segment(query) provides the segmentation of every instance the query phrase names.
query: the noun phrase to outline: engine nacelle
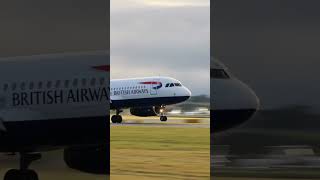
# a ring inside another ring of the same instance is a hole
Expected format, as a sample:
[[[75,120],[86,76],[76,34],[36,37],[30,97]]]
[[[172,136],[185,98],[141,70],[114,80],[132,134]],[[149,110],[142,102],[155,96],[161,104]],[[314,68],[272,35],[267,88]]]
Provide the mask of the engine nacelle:
[[[66,148],[64,151],[64,160],[68,167],[74,169],[89,173],[100,174],[110,174],[110,164],[109,147],[107,146],[88,146],[86,147],[74,147]]]
[[[161,108],[157,106],[158,107],[146,107],[132,108],[130,109],[130,113],[135,116],[145,117],[152,116],[158,116],[156,115],[160,114],[160,110]]]

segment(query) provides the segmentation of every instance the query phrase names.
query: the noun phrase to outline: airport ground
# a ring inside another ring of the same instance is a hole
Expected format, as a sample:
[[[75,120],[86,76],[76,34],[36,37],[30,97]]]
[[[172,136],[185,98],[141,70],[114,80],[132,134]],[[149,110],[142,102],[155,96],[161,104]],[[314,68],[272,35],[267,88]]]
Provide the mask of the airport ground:
[[[157,117],[148,119],[144,118],[136,118],[129,116],[123,116],[127,121],[120,125],[111,125],[111,178],[115,180],[132,179],[148,179],[152,180],[173,179],[210,179],[210,155],[209,120],[204,118],[188,118],[170,117],[168,122],[161,123]],[[31,164],[30,169],[36,170],[41,180],[70,180],[74,179],[81,180],[103,180],[110,179],[103,175],[90,174],[68,168],[63,160],[63,150],[56,150],[42,153],[42,159]],[[18,167],[18,156],[12,156],[0,155],[0,179],[2,179],[6,171]]]
[[[292,180],[292,178],[258,178],[252,177],[253,178],[244,177],[240,178],[236,177],[238,178],[234,177],[213,177],[210,179],[215,180]],[[311,180],[313,179],[308,179],[302,178],[304,179],[296,179],[299,180]]]
[[[211,178],[213,179],[222,180],[244,180],[242,179],[251,180],[255,180],[253,179],[262,180],[287,180],[291,179],[300,180],[304,180],[319,179],[319,169],[294,168],[285,168],[287,169],[279,168],[266,168],[258,170],[252,169],[248,169],[236,168],[228,169],[228,168],[224,170],[220,169],[216,171],[219,172]]]
[[[120,125],[111,125],[111,179],[115,180],[130,179],[148,179],[152,180],[165,179],[210,179],[210,139],[209,135],[210,131],[208,123],[210,121],[202,118],[198,119],[178,118],[169,118],[169,122],[159,123],[159,118],[142,119],[140,118],[124,117],[127,121]],[[203,125],[203,121],[207,122],[207,125]]]
[[[75,170],[71,169],[67,167],[63,160],[63,152],[62,150],[58,150],[56,151],[52,151],[43,153],[42,155],[42,159],[38,161],[33,162],[30,167],[30,169],[33,169],[37,171],[40,180],[58,180],[56,179],[65,180],[106,180],[106,175],[100,175],[90,174]],[[6,171],[13,168],[17,168],[18,166],[18,159],[16,156],[10,157],[1,155],[0,158],[1,165],[0,166],[0,179],[3,179],[3,177]]]
[[[225,180],[256,180],[254,179],[263,180],[287,180],[291,179],[302,180],[320,179],[320,158],[314,151],[312,146],[299,145],[289,146],[279,146],[265,147],[264,153],[245,155],[238,154],[234,151],[230,155],[230,146],[223,145],[221,146],[217,145],[211,147],[211,171],[212,179]]]

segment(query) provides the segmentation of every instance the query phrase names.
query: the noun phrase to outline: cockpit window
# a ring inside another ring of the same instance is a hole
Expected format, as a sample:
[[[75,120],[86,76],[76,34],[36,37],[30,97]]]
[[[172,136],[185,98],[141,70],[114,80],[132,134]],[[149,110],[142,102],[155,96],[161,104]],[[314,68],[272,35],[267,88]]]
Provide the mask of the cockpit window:
[[[167,87],[176,87],[174,86],[179,87],[183,86],[179,83],[168,83],[164,86]]]
[[[224,69],[211,69],[210,72],[210,76],[211,78],[220,79],[229,79],[230,77],[226,72]]]

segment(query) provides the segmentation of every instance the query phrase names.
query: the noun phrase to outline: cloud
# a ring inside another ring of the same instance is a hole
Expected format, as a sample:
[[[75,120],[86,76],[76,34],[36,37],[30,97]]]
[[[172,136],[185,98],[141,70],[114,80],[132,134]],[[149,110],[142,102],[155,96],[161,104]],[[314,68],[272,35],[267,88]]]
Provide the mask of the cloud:
[[[89,2],[85,0],[79,0],[49,1],[37,0],[21,1],[14,0],[10,1],[0,1],[0,37],[1,41],[0,46],[0,56],[3,57],[9,56],[28,55],[65,52],[83,51],[107,49],[109,38],[108,13],[108,2],[104,0],[93,0]]]
[[[260,99],[262,108],[272,108],[284,106],[290,104],[296,104],[320,107],[318,96],[320,87],[316,85],[319,80],[320,52],[318,47],[320,40],[319,33],[320,29],[319,22],[320,13],[318,9],[320,1],[284,0],[263,0],[259,1],[253,0],[215,0],[212,21],[212,45],[215,57],[217,57],[228,66],[235,75],[254,89]]]
[[[209,95],[209,77],[210,49],[210,10],[209,6],[157,7],[147,7],[137,9],[133,8],[123,9],[120,11],[112,11],[111,16],[111,78],[126,78],[131,77],[156,75],[171,76],[180,80],[190,88],[196,94],[204,93]],[[199,1],[189,1],[189,3],[195,2]]]
[[[128,10],[146,8],[154,7],[159,8],[163,8],[190,7],[209,7],[210,5],[210,0],[117,0],[119,1],[115,0],[111,2],[111,11]]]
[[[180,7],[193,6],[195,7],[200,6],[204,6],[206,7],[210,5],[210,1],[204,0],[197,0],[199,1],[191,0],[136,0],[136,1],[144,4],[148,6],[152,6],[169,7]]]

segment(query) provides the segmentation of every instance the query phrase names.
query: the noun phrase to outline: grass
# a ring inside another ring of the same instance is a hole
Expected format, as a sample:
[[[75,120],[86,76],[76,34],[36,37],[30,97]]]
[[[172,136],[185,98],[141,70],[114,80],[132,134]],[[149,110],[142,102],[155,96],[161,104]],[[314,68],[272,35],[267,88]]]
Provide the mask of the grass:
[[[210,136],[209,128],[180,128],[170,127],[166,128],[162,127],[139,127],[117,126],[111,126],[111,179],[152,179],[156,180],[159,179],[210,179]]]

